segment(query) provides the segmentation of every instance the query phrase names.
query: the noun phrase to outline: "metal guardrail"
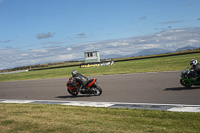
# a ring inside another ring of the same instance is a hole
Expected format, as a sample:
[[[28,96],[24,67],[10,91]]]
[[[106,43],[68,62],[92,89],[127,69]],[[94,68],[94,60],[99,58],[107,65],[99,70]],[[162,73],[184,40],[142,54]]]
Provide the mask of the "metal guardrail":
[[[15,73],[28,72],[30,70],[19,70],[21,71],[16,71],[6,72],[0,73],[0,75],[9,74]]]
[[[149,57],[141,57],[130,59],[114,60],[114,62],[128,61],[132,60],[136,60],[147,59],[154,58],[167,57],[171,56],[184,55],[191,54],[200,53],[200,51],[196,52],[184,53],[180,53],[165,55],[158,55],[157,57],[157,55]]]

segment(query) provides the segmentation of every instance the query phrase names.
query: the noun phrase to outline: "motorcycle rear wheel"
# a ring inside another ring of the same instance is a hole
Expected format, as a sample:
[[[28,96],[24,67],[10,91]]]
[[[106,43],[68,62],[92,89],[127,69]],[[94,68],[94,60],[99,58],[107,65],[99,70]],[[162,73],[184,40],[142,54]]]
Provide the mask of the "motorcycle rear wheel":
[[[189,88],[193,85],[191,83],[183,79],[180,79],[180,81],[181,85],[182,85],[187,88]]]

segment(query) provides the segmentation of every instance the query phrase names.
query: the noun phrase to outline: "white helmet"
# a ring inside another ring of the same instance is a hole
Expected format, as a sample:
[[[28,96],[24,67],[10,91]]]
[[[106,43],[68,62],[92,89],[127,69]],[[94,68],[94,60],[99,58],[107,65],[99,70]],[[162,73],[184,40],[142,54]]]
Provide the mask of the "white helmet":
[[[190,66],[192,66],[192,67],[197,65],[198,63],[199,62],[195,59],[192,59],[190,62]]]
[[[73,78],[77,73],[77,70],[73,70],[72,73]]]

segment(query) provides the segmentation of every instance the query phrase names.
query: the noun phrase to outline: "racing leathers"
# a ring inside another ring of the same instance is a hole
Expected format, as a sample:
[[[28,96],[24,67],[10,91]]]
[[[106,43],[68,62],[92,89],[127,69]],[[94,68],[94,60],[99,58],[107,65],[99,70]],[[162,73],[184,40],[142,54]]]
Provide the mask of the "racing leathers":
[[[200,82],[200,64],[198,62],[196,65],[191,68],[194,70],[194,76],[197,77],[198,77],[197,80],[197,82]]]
[[[87,81],[88,83],[88,78],[79,73],[75,73],[77,74],[73,75],[73,77],[76,81],[76,82],[80,83],[78,84],[80,85],[75,87],[79,90],[78,91],[82,88],[82,86],[86,85]]]

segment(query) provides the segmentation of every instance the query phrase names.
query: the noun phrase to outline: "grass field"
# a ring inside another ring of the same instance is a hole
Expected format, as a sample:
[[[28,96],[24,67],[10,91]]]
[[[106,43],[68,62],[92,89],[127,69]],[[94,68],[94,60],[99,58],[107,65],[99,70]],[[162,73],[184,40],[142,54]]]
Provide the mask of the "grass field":
[[[69,133],[92,133],[96,132],[107,133],[143,133],[147,132],[164,133],[196,133],[200,131],[200,113],[184,113],[176,112],[158,111],[142,110],[124,109],[104,108],[86,107],[66,106],[62,105],[32,104],[4,104],[0,103],[0,131],[3,133],[39,133],[43,132],[46,133],[53,132],[60,133],[58,132]]]
[[[200,52],[195,54],[179,55],[175,56],[165,57],[155,58],[149,59],[135,60],[119,62],[116,62],[115,65],[111,66],[94,67],[88,68],[80,68],[79,66],[73,67],[58,68],[52,69],[41,70],[33,71],[22,73],[10,74],[4,75],[0,75],[0,82],[6,81],[23,80],[39,79],[56,78],[67,77],[71,76],[71,72],[72,70],[76,70],[84,75],[88,76],[93,75],[101,75],[112,74],[133,73],[151,72],[164,71],[174,71],[181,70],[188,66],[189,66],[189,61],[194,58],[195,59],[200,59]]]

